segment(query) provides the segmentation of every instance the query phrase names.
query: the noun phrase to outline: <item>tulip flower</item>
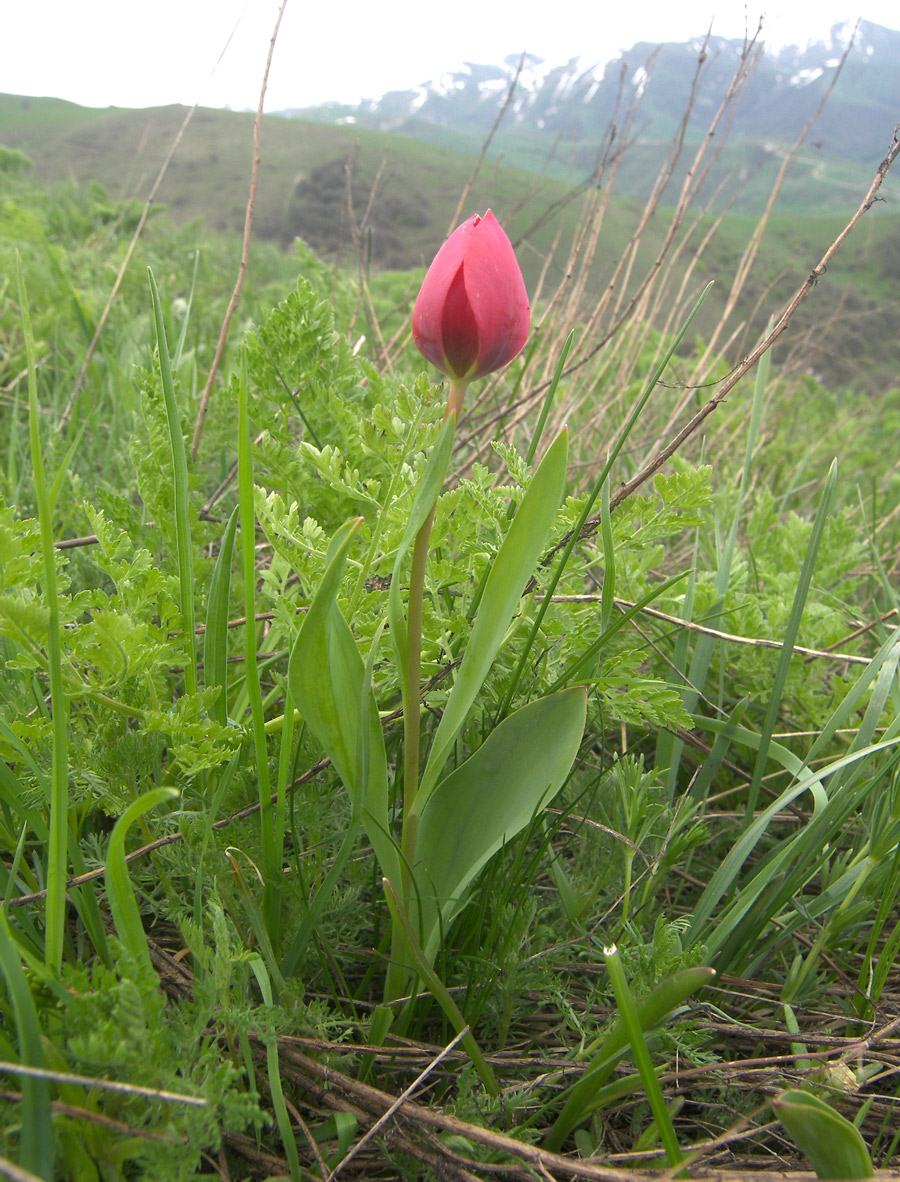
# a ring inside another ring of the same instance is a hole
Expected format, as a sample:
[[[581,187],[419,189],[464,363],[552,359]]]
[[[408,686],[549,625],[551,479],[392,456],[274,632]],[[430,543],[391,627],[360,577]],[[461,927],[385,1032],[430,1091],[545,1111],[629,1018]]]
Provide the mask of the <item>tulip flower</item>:
[[[490,210],[483,216],[472,216],[455,230],[437,253],[424,279],[413,313],[413,337],[420,352],[456,383],[466,383],[504,367],[518,355],[525,343],[530,329],[530,313],[527,293],[512,245]]]

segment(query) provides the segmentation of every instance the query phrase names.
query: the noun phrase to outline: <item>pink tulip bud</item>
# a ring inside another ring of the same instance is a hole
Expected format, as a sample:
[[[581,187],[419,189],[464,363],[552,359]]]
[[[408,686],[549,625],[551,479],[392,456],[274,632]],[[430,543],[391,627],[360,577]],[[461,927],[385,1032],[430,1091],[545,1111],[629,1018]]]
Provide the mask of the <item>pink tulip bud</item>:
[[[438,251],[424,279],[413,313],[413,335],[417,348],[435,366],[456,381],[468,382],[506,366],[524,347],[530,329],[530,313],[527,293],[512,245],[490,210],[483,216],[473,216],[457,228]]]

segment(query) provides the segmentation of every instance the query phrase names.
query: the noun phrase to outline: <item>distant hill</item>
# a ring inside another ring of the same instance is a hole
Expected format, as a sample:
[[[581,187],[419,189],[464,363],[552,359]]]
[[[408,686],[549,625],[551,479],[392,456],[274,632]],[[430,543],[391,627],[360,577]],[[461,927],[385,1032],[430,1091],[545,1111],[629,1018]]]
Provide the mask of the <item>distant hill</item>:
[[[686,134],[689,142],[702,138],[746,50],[743,41],[712,37],[697,72],[702,41],[663,44],[639,43],[613,61],[594,65],[580,58],[554,65],[532,56],[525,58],[512,99],[495,140],[492,155],[522,167],[571,175],[573,169],[589,173],[612,125],[633,141],[616,181],[620,192],[644,197],[655,175],[660,152],[669,144],[690,101],[695,74],[699,82]],[[812,132],[782,198],[782,207],[826,210],[852,207],[861,176],[868,175],[887,152],[893,128],[900,122],[900,32],[861,21],[840,78]],[[756,54],[751,76],[726,121],[728,141],[717,167],[711,171],[707,190],[712,193],[730,171],[749,183],[733,205],[751,211],[762,207],[783,155],[810,119],[830,85],[854,30],[851,25],[834,26],[828,41]],[[334,104],[288,112],[301,118],[387,131],[463,150],[476,151],[505,103],[520,61],[513,55],[498,66],[470,63],[410,90],[396,91],[356,106]]]
[[[299,236],[324,257],[339,263],[402,270],[426,265],[450,228],[482,145],[508,93],[518,62],[510,58],[500,66],[469,66],[414,91],[389,94],[352,110],[338,106],[265,116],[254,232],[288,250]],[[571,278],[569,258],[582,210],[603,191],[602,229],[581,294],[586,308],[605,289],[642,214],[645,195],[670,151],[698,64],[700,44],[641,46],[600,69],[573,62],[558,67],[527,59],[504,121],[459,216],[492,207],[513,238],[530,290],[551,291]],[[740,58],[742,43],[713,38],[707,46],[683,150],[655,214],[644,227],[622,299],[667,255],[672,292],[716,278],[718,284],[694,327],[702,337],[719,314],[747,244],[752,242],[776,172],[837,68],[843,30],[836,30],[831,44],[759,57],[739,105],[729,110],[712,143],[711,164],[674,250],[664,246],[681,183]],[[900,34],[864,24],[835,91],[802,152],[794,159],[733,317],[742,341],[750,339],[807,275],[865,193],[900,118]],[[794,338],[809,332],[819,342],[815,369],[837,388],[846,383],[877,391],[895,382],[900,262],[900,176],[889,176],[879,202],[792,326]],[[0,95],[0,144],[27,154],[42,180],[103,184],[112,198],[145,200],[187,114],[185,107],[95,110],[48,98]],[[194,113],[156,198],[179,226],[201,217],[210,229],[238,233],[243,226],[252,154],[252,114],[201,108]],[[610,166],[620,142],[627,148]]]
[[[380,172],[375,212],[364,232],[374,259],[383,266],[405,268],[427,262],[443,238],[471,164],[469,158],[382,133],[271,116],[264,119],[261,168],[254,220],[256,234],[288,247],[298,235],[326,254],[356,257],[347,196],[352,196],[355,222],[363,219],[376,175]],[[48,181],[100,182],[114,199],[146,199],[188,111],[182,106],[136,109],[92,109],[50,98],[0,95],[0,143],[27,153],[40,177]],[[244,220],[251,164],[253,115],[201,107],[194,113],[156,197],[179,225],[201,217],[212,230],[240,233]],[[450,179],[446,188],[433,184],[437,170],[445,169]],[[482,189],[472,199],[486,199]]]

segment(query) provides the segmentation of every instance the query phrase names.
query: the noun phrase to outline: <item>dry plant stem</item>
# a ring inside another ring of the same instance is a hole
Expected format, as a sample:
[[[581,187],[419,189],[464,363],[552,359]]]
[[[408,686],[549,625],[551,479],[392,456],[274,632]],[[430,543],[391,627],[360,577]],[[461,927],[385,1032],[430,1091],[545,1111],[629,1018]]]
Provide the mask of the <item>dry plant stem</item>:
[[[352,195],[353,159],[352,155],[346,166],[346,191],[348,222],[356,253],[361,297],[365,304],[365,313],[372,341],[375,360],[389,372],[393,370],[392,362],[386,351],[385,344],[372,298],[368,281],[369,261],[365,242],[374,212],[378,190],[387,162],[387,156],[383,157],[371,187],[367,204],[361,220],[357,224]]]
[[[611,494],[610,509],[614,509],[631,495],[656,473],[702,425],[746,374],[788,328],[794,313],[818,281],[851,232],[876,201],[879,189],[900,152],[900,125],[895,129],[890,149],[880,165],[865,197],[857,210],[842,231],[834,240],[779,316],[773,328],[727,377],[719,390],[665,446],[660,449],[632,479],[619,485]],[[589,537],[597,528],[601,520],[597,516],[584,524],[581,537]],[[554,554],[566,546],[571,535],[567,535],[541,560],[544,565],[551,561]]]
[[[32,1078],[38,1078],[60,1083],[82,1086],[87,1088],[111,1091],[126,1095],[135,1095],[164,1102],[181,1103],[194,1107],[207,1107],[208,1101],[204,1098],[105,1079],[55,1071],[31,1066],[4,1062],[3,1073]]]
[[[542,1176],[592,1179],[598,1182],[634,1182],[640,1175],[594,1164],[587,1160],[571,1159],[544,1150],[496,1131],[469,1124],[449,1114],[406,1100],[396,1115],[414,1124],[464,1137],[540,1170],[550,1171]],[[368,1113],[381,1115],[394,1105],[394,1098],[375,1088],[357,1081],[287,1046],[282,1052],[284,1059],[302,1070],[305,1076],[322,1081],[322,1086],[314,1090],[319,1099],[338,1110],[345,1109],[346,1096],[352,1096],[359,1108]]]
[[[643,607],[641,614],[660,621],[673,624],[679,628],[742,645],[779,650],[783,649],[783,642],[760,638],[737,635],[684,620],[676,616],[648,607]],[[838,652],[832,649],[820,650],[795,646],[794,651],[811,659],[824,659],[868,666],[871,662],[869,657]],[[552,596],[553,603],[601,603],[601,596],[592,594],[571,594]],[[622,610],[634,609],[636,603],[614,596],[613,603]],[[896,609],[892,609],[884,618],[895,613]],[[858,629],[857,635],[864,629]],[[543,597],[537,596],[538,601]]]
[[[581,338],[590,339],[607,317],[607,323],[599,337],[584,354],[567,366],[563,379],[579,373],[616,337],[625,324],[633,320],[647,293],[659,282],[679,231],[696,195],[698,179],[716,133],[727,112],[751,77],[761,54],[756,42],[760,32],[758,28],[756,34],[745,41],[740,59],[727,91],[711,121],[704,138],[689,164],[662,244],[634,293],[626,298],[628,284],[643,234],[656,214],[683,152],[688,123],[696,102],[702,70],[707,58],[709,33],[700,48],[690,96],[671,147],[655,179],[651,193],[602,295],[580,327]],[[471,448],[506,410],[480,419],[460,442],[460,449]],[[583,257],[571,255],[566,265],[567,278],[590,263],[590,253],[586,251]],[[539,382],[523,402],[537,401],[549,384],[549,377]],[[573,323],[560,312],[559,340],[564,339]],[[569,411],[569,405],[558,408],[552,430],[558,430]],[[566,315],[576,315],[577,311],[566,308]]]
[[[199,103],[195,103],[185,116],[151,189],[104,308],[86,353],[71,394],[57,426],[57,431],[62,430],[70,420],[73,408],[84,382],[91,361],[124,277],[160,186],[190,121],[198,108]]]
[[[836,85],[854,43],[855,35],[854,31],[818,105],[783,160],[763,212],[743,252],[723,310],[701,358],[696,366],[692,381],[694,386],[704,381],[709,361],[715,354],[718,339],[733,311],[744,288],[763,239],[773,208],[783,186],[788,170],[813,127],[820,117]],[[657,443],[661,443],[682,411],[692,392],[689,388],[674,409]]]
[[[468,1025],[464,1030],[458,1033],[422,1071],[375,1123],[367,1130],[363,1137],[350,1148],[344,1157],[329,1174],[325,1182],[332,1182],[343,1169],[357,1154],[388,1122],[394,1114],[416,1091],[428,1076],[454,1049],[469,1030]]]
[[[473,170],[461,194],[455,211],[447,231],[447,237],[455,229],[460,219],[460,216],[484,161],[488,149],[512,101],[525,62],[526,54],[524,51],[519,60],[516,72],[509,86],[504,101],[486,138],[483,143],[480,153]]]
[[[246,210],[242,250],[237,279],[226,312],[212,364],[202,396],[195,427],[192,445],[192,461],[196,462],[204,422],[213,386],[224,351],[231,322],[241,295],[248,265],[251,233],[260,162],[260,148],[261,126],[267,83],[276,41],[287,0],[282,0],[269,46],[253,133],[253,156],[250,186]]]
[[[189,1138],[185,1135],[179,1137],[169,1136],[133,1126],[79,1106],[58,1101],[50,1101],[50,1108],[53,1113],[75,1120],[87,1121],[110,1131],[155,1142],[172,1145],[189,1145]],[[38,1176],[13,1166],[4,1159],[0,1158],[0,1177],[15,1182],[41,1182]],[[23,1093],[3,1090],[0,1093],[0,1099],[21,1105]]]

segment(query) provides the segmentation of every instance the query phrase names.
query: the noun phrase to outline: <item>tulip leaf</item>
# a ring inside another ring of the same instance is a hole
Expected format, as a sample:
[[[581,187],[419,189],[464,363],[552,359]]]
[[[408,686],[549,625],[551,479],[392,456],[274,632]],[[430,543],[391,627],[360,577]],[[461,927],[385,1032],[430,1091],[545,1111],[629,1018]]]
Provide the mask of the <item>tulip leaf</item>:
[[[294,701],[308,727],[329,758],[360,814],[384,875],[399,877],[399,856],[389,833],[387,767],[382,729],[373,692],[366,682],[366,672],[349,627],[336,602],[349,546],[361,519],[352,519],[336,532],[327,551],[325,573],[293,648],[289,665],[289,682]]]
[[[772,1102],[776,1113],[791,1138],[808,1159],[820,1179],[842,1179],[846,1182],[875,1177],[870,1157],[859,1129],[819,1098],[807,1092],[795,1089],[785,1091]]]
[[[577,755],[585,726],[586,694],[583,687],[573,687],[534,701],[507,717],[469,758],[436,786],[421,814],[417,835],[414,874],[417,890],[417,903],[421,916],[422,947],[430,960],[436,953],[441,925],[447,925],[463,906],[466,888],[492,855],[523,830],[561,788]]]
[[[564,428],[548,449],[534,475],[491,568],[461,666],[436,733],[422,779],[415,807],[421,811],[434,789],[450,751],[483,684],[519,604],[525,586],[544,547],[560,503],[566,479],[568,434]]]

